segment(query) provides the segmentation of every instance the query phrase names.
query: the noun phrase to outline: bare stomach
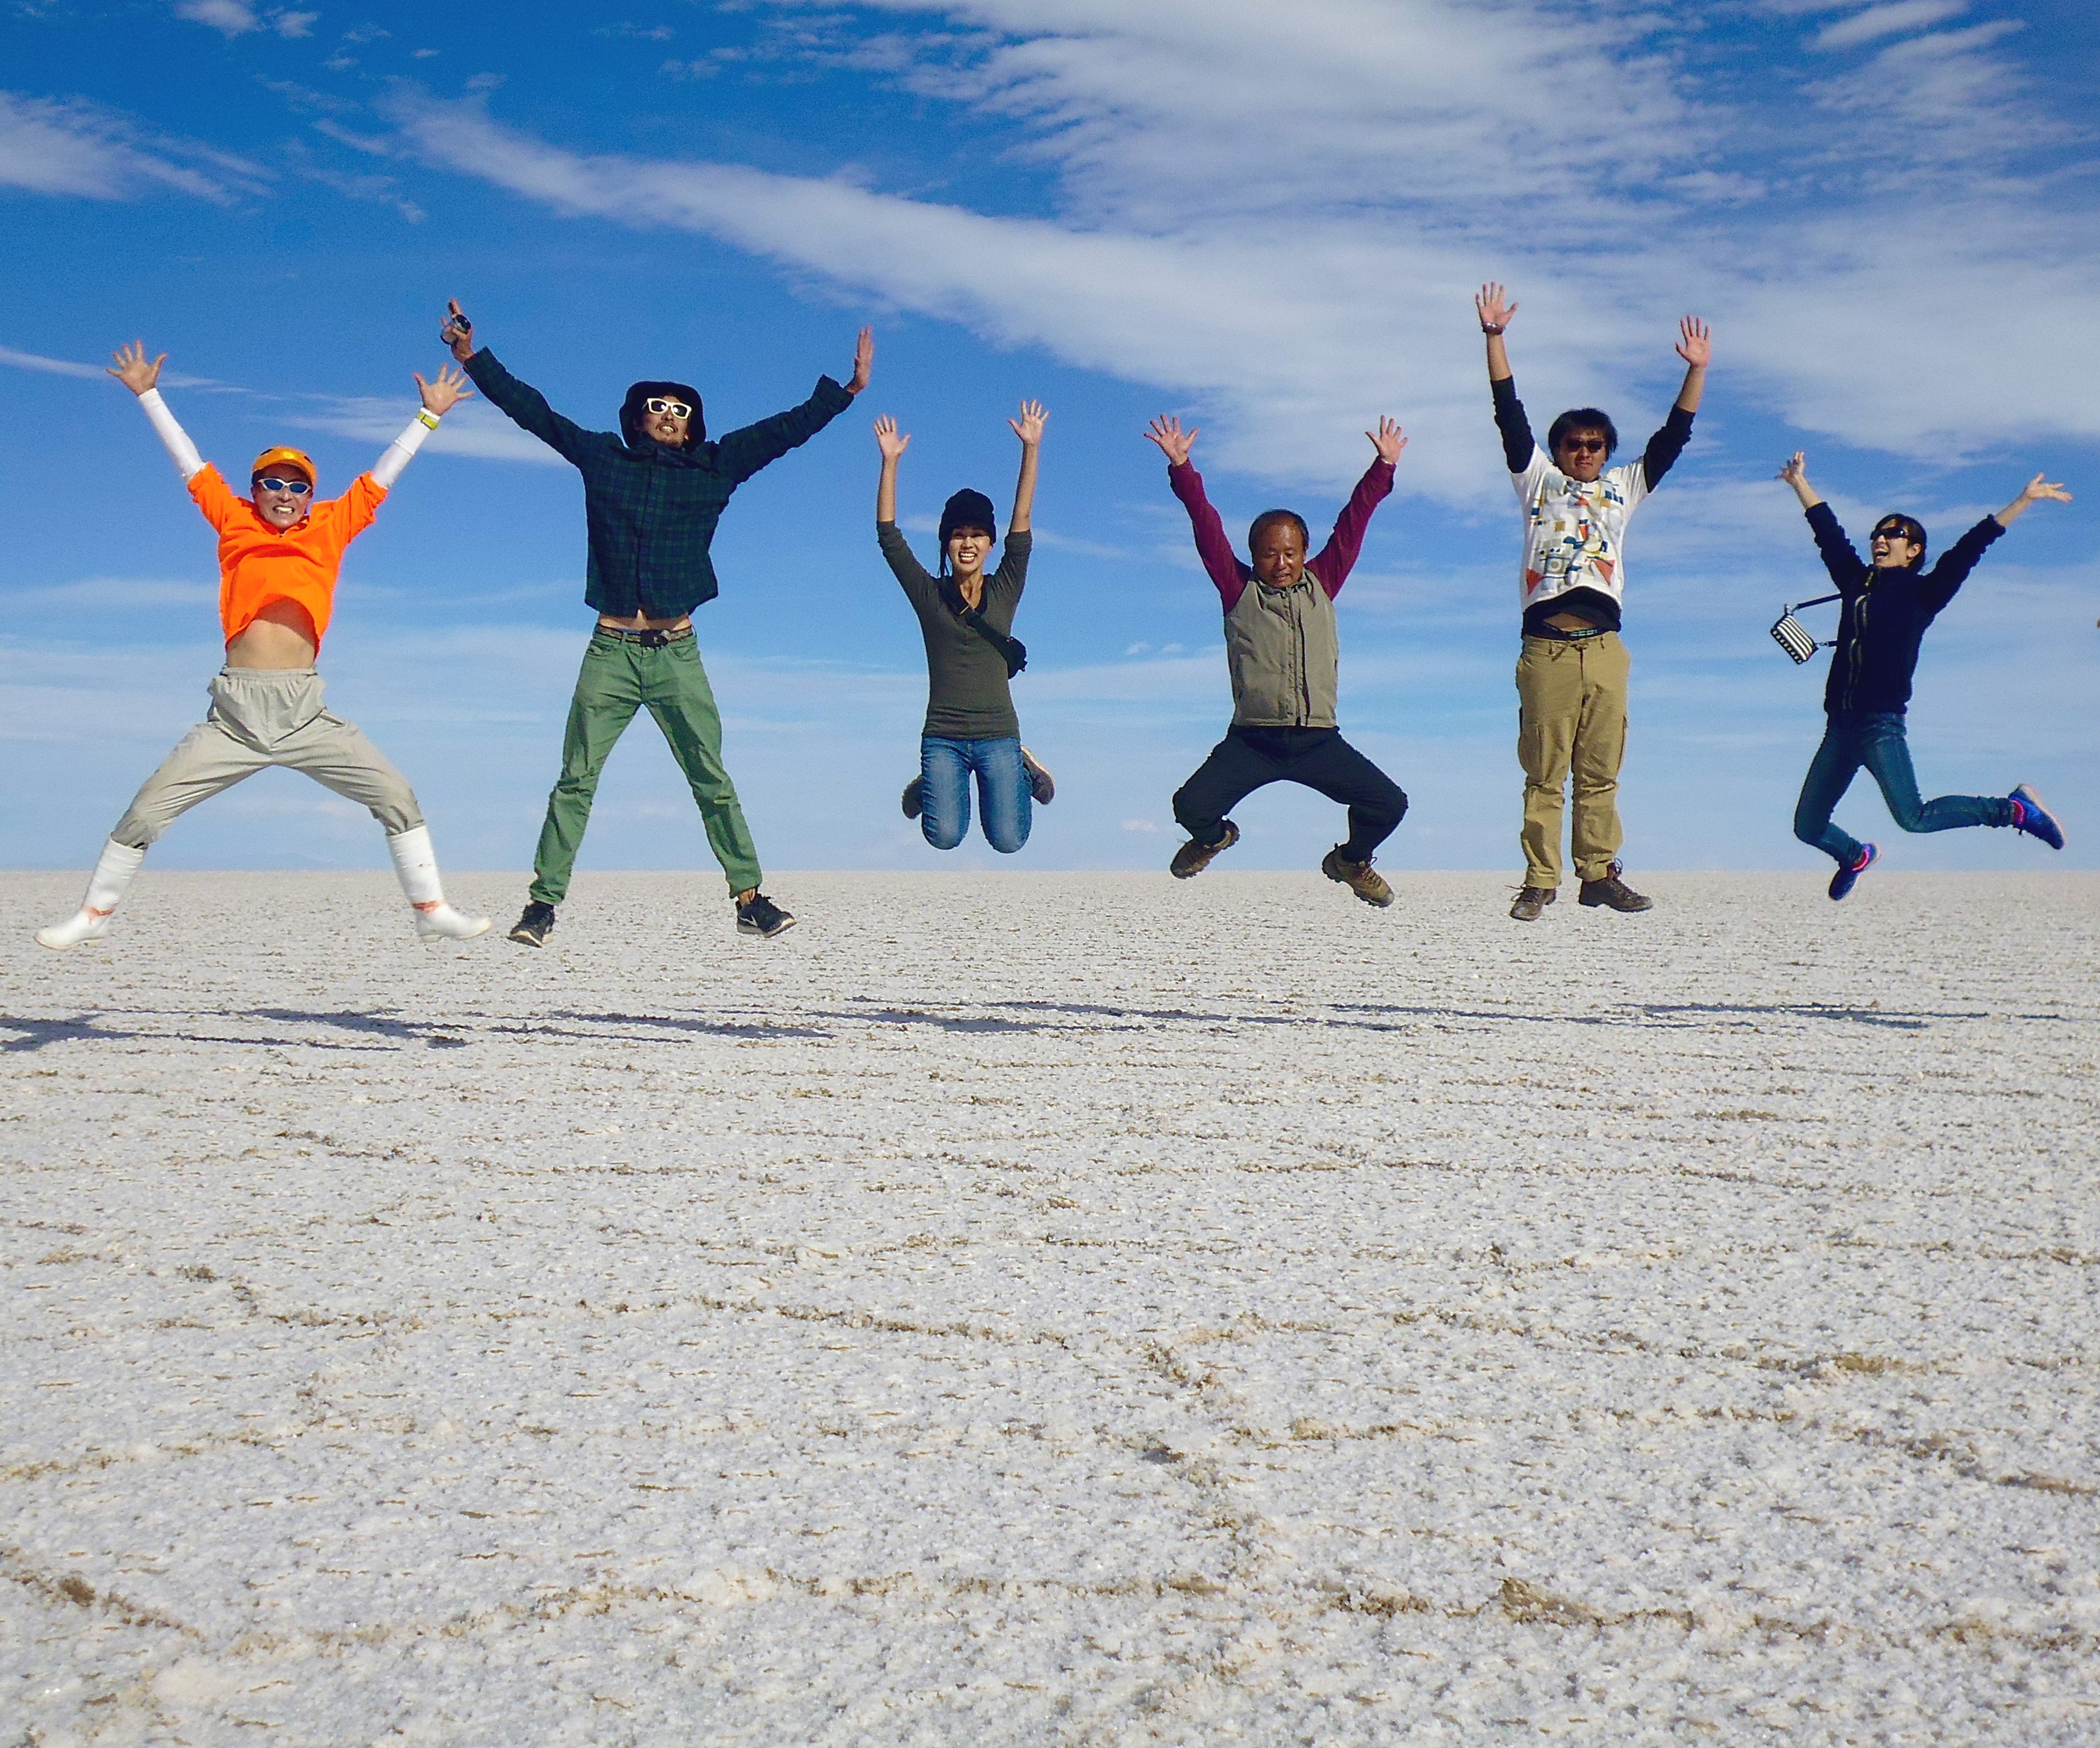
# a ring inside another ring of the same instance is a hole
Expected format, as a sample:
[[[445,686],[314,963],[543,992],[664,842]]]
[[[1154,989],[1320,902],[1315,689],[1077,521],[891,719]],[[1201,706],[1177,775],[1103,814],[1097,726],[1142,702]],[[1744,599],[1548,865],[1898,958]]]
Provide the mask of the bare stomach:
[[[1599,629],[1595,621],[1569,612],[1560,612],[1546,616],[1544,623],[1554,628],[1564,630],[1595,629]]]
[[[606,614],[600,614],[598,622],[599,625],[610,629],[628,630],[661,630],[682,629],[690,625],[690,616],[683,615],[666,618],[652,617],[638,612],[632,616],[620,617]]]
[[[289,601],[280,600],[269,603],[245,629],[227,644],[227,666],[280,670],[306,669],[315,665],[319,646],[311,619],[304,608]]]

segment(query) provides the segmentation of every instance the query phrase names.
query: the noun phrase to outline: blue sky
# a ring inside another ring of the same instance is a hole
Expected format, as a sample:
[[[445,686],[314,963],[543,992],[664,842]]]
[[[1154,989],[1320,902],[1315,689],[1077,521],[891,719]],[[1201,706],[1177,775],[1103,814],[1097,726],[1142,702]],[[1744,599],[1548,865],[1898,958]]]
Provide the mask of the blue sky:
[[[2038,784],[2073,834],[2062,858],[2001,832],[1903,839],[1858,789],[1838,817],[1906,867],[2100,867],[2100,580],[2091,557],[2100,492],[2100,161],[2093,104],[2100,44],[2090,6],[1750,0],[1692,8],[1388,0],[920,0],[273,9],[240,0],[7,1],[0,21],[0,719],[7,863],[84,866],[137,784],[201,710],[218,656],[212,542],[132,400],[99,367],[129,338],[170,353],[170,404],[222,466],[290,436],[339,488],[406,420],[448,294],[508,365],[580,422],[609,428],[627,382],[649,375],[696,382],[717,431],[800,401],[821,370],[844,377],[860,322],[878,330],[875,383],[850,413],[740,493],[716,544],[724,592],[698,621],[759,846],[773,868],[990,865],[984,845],[938,857],[897,810],[924,700],[917,629],[873,545],[874,413],[913,431],[902,502],[930,554],[932,515],[960,484],[1008,498],[1017,449],[1004,418],[1024,394],[1051,406],[1017,698],[1027,739],[1061,782],[1020,866],[1160,866],[1177,841],[1167,799],[1229,719],[1217,610],[1142,424],[1167,408],[1202,426],[1197,456],[1230,527],[1278,502],[1324,526],[1371,452],[1361,433],[1388,412],[1412,440],[1342,604],[1343,726],[1414,798],[1386,865],[1516,869],[1516,517],[1492,429],[1470,290],[1492,276],[1523,302],[1509,344],[1533,417],[1595,399],[1638,447],[1675,391],[1674,320],[1690,309],[1714,323],[1716,362],[1694,445],[1633,526],[1626,631],[1636,669],[1625,801],[1629,867],[1824,867],[1789,836],[1791,802],[1820,731],[1820,669],[1794,669],[1765,634],[1782,603],[1821,592],[1807,531],[1775,469],[1793,448],[1855,532],[1885,507],[1913,510],[1943,545],[2042,468],[2081,495],[2030,511],[1934,629],[1912,706],[1912,743],[1927,793]],[[450,866],[527,863],[586,628],[580,488],[554,458],[478,406],[450,419],[350,555],[323,663],[336,709],[362,723],[415,781]],[[186,818],[155,852],[159,866],[378,866],[370,819],[297,776],[270,772]],[[602,791],[585,867],[708,866],[697,816],[647,723],[624,741]],[[1239,867],[1309,867],[1340,832],[1330,804],[1280,788],[1243,804]]]

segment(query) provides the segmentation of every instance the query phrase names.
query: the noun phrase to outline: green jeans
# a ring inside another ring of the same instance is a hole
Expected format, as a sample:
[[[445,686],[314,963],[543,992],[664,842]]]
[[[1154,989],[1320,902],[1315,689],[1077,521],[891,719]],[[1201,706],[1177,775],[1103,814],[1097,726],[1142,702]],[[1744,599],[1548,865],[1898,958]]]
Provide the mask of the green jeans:
[[[534,900],[558,906],[565,898],[602,771],[613,748],[639,708],[646,708],[660,727],[692,790],[709,841],[733,895],[758,886],[762,876],[754,844],[734,787],[721,762],[720,716],[695,642],[690,636],[658,647],[644,647],[601,632],[593,635],[581,664],[565,732],[562,774],[552,792],[535,858]]]

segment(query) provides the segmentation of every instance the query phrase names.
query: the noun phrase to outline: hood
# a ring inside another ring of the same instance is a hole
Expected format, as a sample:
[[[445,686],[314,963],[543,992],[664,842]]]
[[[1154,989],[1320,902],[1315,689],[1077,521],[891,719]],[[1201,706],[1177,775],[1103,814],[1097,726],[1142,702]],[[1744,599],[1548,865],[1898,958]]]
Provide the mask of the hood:
[[[620,434],[630,449],[640,451],[644,444],[655,445],[655,439],[646,435],[641,428],[645,402],[653,397],[676,398],[695,408],[684,447],[689,452],[706,439],[704,407],[699,392],[689,385],[672,381],[637,381],[628,391],[620,413]]]

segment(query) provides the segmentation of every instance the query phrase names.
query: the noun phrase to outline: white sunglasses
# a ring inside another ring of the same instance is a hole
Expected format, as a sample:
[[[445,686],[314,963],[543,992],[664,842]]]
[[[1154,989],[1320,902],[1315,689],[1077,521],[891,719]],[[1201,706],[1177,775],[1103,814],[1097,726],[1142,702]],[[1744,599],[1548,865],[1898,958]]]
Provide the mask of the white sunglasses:
[[[682,418],[690,418],[693,409],[686,404],[677,400],[662,398],[651,398],[645,402],[646,410],[651,415],[671,414]]]

